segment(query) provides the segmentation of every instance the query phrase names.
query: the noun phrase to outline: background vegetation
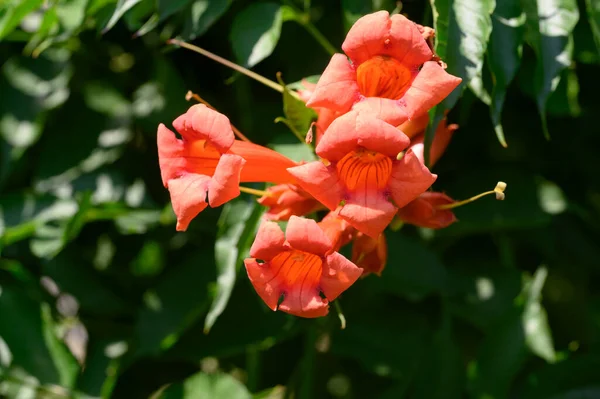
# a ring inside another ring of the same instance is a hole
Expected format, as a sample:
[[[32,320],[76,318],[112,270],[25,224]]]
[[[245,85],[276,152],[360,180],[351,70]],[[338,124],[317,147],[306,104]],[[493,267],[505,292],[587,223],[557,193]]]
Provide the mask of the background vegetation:
[[[357,282],[339,299],[349,325],[342,331],[335,310],[325,319],[307,320],[268,310],[253,290],[240,262],[252,241],[261,209],[245,195],[221,208],[204,210],[185,233],[176,233],[167,191],[161,186],[155,140],[157,123],[169,123],[190,105],[184,98],[188,89],[201,94],[256,143],[268,144],[299,159],[307,156],[284,124],[272,122],[283,113],[281,95],[197,54],[165,44],[167,39],[179,36],[273,79],[278,71],[287,83],[321,73],[331,57],[318,31],[338,50],[349,27],[359,16],[377,9],[393,10],[399,5],[387,0],[301,1],[155,0],[0,0],[0,397],[81,398],[297,398],[600,398],[600,166],[599,89],[600,3],[596,0],[405,0],[401,11],[417,22],[435,26],[438,34],[437,52],[466,83],[431,114],[450,109],[449,119],[461,126],[435,171],[440,176],[434,187],[458,199],[492,188],[498,179],[509,183],[504,203],[488,198],[456,211],[460,222],[439,232],[406,226],[388,236],[390,260],[381,278],[370,276]],[[508,147],[498,144],[504,134]]]

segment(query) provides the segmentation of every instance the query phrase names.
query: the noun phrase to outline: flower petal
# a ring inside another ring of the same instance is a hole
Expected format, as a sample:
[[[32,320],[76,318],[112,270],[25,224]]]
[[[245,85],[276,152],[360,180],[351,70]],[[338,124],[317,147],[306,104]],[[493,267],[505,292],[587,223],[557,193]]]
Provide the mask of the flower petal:
[[[361,232],[375,238],[387,227],[393,218],[397,210],[395,206],[385,198],[383,194],[379,192],[364,192],[360,193],[353,193],[342,208],[340,212],[340,216],[347,220],[351,225]]]
[[[400,208],[404,206],[416,198],[430,187],[436,179],[437,175],[432,174],[429,170],[418,158],[410,148],[401,160],[396,162],[393,167],[391,176],[389,182],[390,194],[396,206]]]
[[[244,262],[249,279],[260,297],[271,310],[276,311],[278,302],[281,295],[281,293],[277,286],[268,283],[273,279],[273,274],[270,268],[266,267],[265,264],[259,264],[255,258],[246,258]]]
[[[300,186],[315,198],[331,210],[335,210],[343,198],[343,188],[340,183],[335,168],[331,165],[326,167],[321,161],[316,161],[291,168],[287,170],[297,179]]]
[[[283,232],[277,223],[269,221],[263,221],[259,228],[254,241],[249,252],[252,257],[267,261],[269,261],[279,253],[285,249],[285,237]]]
[[[388,253],[386,240],[384,232],[375,239],[362,233],[358,233],[355,238],[352,247],[352,261],[358,266],[363,268],[363,276],[373,273],[379,276],[385,267]]]
[[[410,118],[414,118],[426,112],[431,108],[439,103],[445,98],[459,85],[462,80],[461,78],[448,74],[437,62],[431,61],[427,61],[423,66],[413,81],[410,87],[400,101],[404,102],[406,112]]]
[[[228,153],[237,154],[246,160],[246,164],[242,169],[240,177],[240,182],[268,182],[277,184],[294,183],[293,177],[288,173],[287,168],[298,165],[298,163],[271,149],[260,145],[239,140],[235,140]]]
[[[327,298],[331,301],[335,299],[355,282],[361,275],[363,270],[337,252],[334,252],[327,256],[324,263],[320,286],[321,290]]]
[[[232,146],[235,139],[229,119],[224,115],[216,111],[209,108],[203,104],[197,104],[190,107],[187,112],[173,121],[173,125],[177,131],[181,134],[184,140],[199,140],[203,139],[207,140],[221,152],[224,153]]]
[[[163,185],[166,187],[169,180],[179,177],[185,169],[186,161],[182,156],[184,149],[184,145],[182,141],[176,138],[175,134],[162,123],[158,127],[157,136],[157,140],[159,163]]]
[[[302,317],[311,318],[321,317],[327,315],[329,307],[327,300],[320,297],[318,287],[308,287],[302,284],[298,285],[294,285],[284,296],[284,299],[278,309],[290,314]]]
[[[411,139],[418,135],[423,133],[427,127],[429,123],[429,116],[427,112],[417,117],[407,121],[401,124],[398,128],[400,130],[405,134]]]
[[[400,14],[390,17],[388,11],[382,11],[369,14],[357,20],[348,33],[342,47],[344,51],[357,66],[375,55],[389,55],[409,67],[417,67],[431,59],[432,53],[416,24]]]
[[[243,158],[237,155],[229,154],[223,154],[220,159],[214,174],[209,185],[208,198],[210,206],[214,208],[219,206],[233,199],[240,195],[239,185],[240,179],[240,172],[246,162]]]
[[[323,256],[332,250],[332,243],[319,226],[315,220],[303,218],[295,216],[291,216],[286,229],[286,238],[291,247],[298,250],[311,253],[316,255]]]
[[[407,223],[422,227],[437,229],[444,228],[457,221],[454,213],[450,210],[446,210],[436,209],[436,206],[449,204],[455,201],[443,193],[435,192],[425,192],[416,199],[412,201],[404,207],[398,210],[397,217]]]
[[[317,146],[316,151],[319,156],[331,161],[337,161],[341,159],[349,153],[360,147],[393,157],[406,148],[407,148],[410,142],[409,138],[393,126],[370,115],[351,111],[335,120],[330,126],[327,132]]]
[[[368,113],[379,119],[396,126],[403,123],[409,119],[406,108],[403,101],[376,97],[369,97],[363,99],[354,105],[353,109],[362,113]]]
[[[348,60],[343,54],[335,54],[321,76],[314,91],[306,104],[309,107],[322,107],[331,109],[338,112],[345,113],[351,108],[353,104],[359,100],[360,96],[358,85],[356,81],[356,73],[353,67]]]
[[[177,220],[176,231],[185,231],[192,219],[198,215],[203,210],[207,207],[206,199],[206,195],[211,178],[207,176],[190,173],[168,181],[168,187],[170,194],[172,204]]]

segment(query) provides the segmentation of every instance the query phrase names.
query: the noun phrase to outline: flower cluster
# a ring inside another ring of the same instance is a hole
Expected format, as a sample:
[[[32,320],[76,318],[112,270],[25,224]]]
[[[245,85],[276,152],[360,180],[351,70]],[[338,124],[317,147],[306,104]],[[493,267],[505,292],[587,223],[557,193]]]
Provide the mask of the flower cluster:
[[[316,85],[307,83],[298,94],[317,113],[315,151],[320,160],[307,163],[297,163],[268,148],[236,139],[227,117],[204,105],[195,105],[172,123],[180,138],[162,124],[158,128],[158,152],[163,184],[169,191],[176,216],[178,230],[185,230],[192,219],[208,206],[216,207],[240,195],[240,182],[273,182],[257,201],[267,209],[245,264],[248,276],[258,294],[269,308],[304,317],[317,317],[327,314],[329,304],[360,277],[372,273],[380,275],[386,263],[387,247],[384,231],[395,218],[403,222],[430,228],[443,228],[457,221],[448,205],[455,202],[443,193],[428,191],[437,177],[425,166],[423,138],[429,119],[427,112],[459,85],[461,79],[447,73],[443,63],[431,49],[433,30],[414,23],[401,15],[391,15],[384,11],[361,17],[350,30],[342,46],[345,54],[334,55]],[[443,153],[457,127],[444,121],[438,127],[429,157],[433,165]],[[351,260],[338,253],[340,248],[352,242]],[[304,217],[327,212],[320,221]],[[276,221],[288,221],[285,235]]]

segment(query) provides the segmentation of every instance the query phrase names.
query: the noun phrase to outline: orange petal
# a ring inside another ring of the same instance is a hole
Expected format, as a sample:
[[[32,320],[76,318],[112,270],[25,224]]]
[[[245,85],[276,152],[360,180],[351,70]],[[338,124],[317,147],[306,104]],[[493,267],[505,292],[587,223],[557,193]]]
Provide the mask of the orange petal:
[[[416,136],[423,133],[427,127],[429,123],[429,116],[427,112],[413,119],[407,121],[401,124],[398,128],[400,130],[410,138],[412,139]]]
[[[185,231],[192,219],[198,215],[203,210],[207,207],[206,199],[206,195],[210,181],[210,177],[196,174],[187,174],[178,178],[169,180],[168,187],[170,193],[172,205],[177,219],[177,223],[176,227],[177,231]]]
[[[208,199],[211,207],[217,207],[233,199],[240,195],[239,185],[240,179],[240,172],[246,161],[241,156],[230,154],[223,154],[220,159],[214,174],[209,184]]]
[[[258,202],[262,205],[268,208],[265,215],[269,220],[278,221],[286,221],[293,215],[302,216],[315,211],[321,208],[321,204],[304,190],[297,185],[291,184],[279,184],[266,189],[269,194],[259,198]]]
[[[404,206],[424,192],[431,186],[438,176],[433,174],[429,170],[418,158],[410,148],[401,160],[396,162],[393,167],[391,177],[389,182],[390,194],[393,199],[396,206],[400,208]]]
[[[260,226],[250,250],[250,256],[266,261],[270,260],[280,252],[285,249],[285,237],[283,232],[277,223],[269,221],[263,221]]]
[[[436,131],[430,150],[430,165],[432,168],[442,156],[448,146],[454,132],[458,129],[458,125],[454,124],[448,125],[446,119],[443,119],[440,123]],[[411,148],[419,159],[424,163],[424,135],[418,135],[411,143]]]
[[[359,147],[392,157],[396,157],[398,153],[407,148],[410,142],[407,136],[391,125],[370,115],[351,111],[335,120],[329,127],[325,135],[317,146],[316,151],[318,155],[330,161],[339,161],[349,153],[355,150]]]
[[[444,210],[436,209],[436,206],[453,203],[453,199],[442,193],[434,192],[425,192],[417,198],[398,211],[397,216],[402,220],[407,223],[426,228],[438,229],[446,227],[453,223],[457,220],[454,214],[451,210]]]
[[[406,104],[406,112],[409,118],[414,118],[426,112],[431,108],[439,103],[445,98],[459,85],[462,80],[461,78],[448,74],[437,62],[429,61],[424,63],[422,68],[401,100]]]
[[[372,273],[380,275],[385,267],[387,260],[387,244],[384,232],[382,233],[375,239],[359,232],[355,238],[352,247],[352,260],[358,267],[362,267],[364,269],[363,276]]]
[[[295,249],[321,256],[323,256],[332,250],[332,243],[315,221],[311,219],[302,218],[295,216],[291,216],[286,229],[286,238],[290,245]]]
[[[343,198],[343,188],[340,183],[334,165],[326,166],[321,162],[315,161],[306,164],[287,169],[297,180],[299,185],[324,205],[331,210],[335,210]]]
[[[369,114],[377,118],[396,126],[410,119],[403,99],[397,100],[375,97],[370,97],[368,98],[364,98],[353,106],[353,110]]]
[[[334,252],[326,257],[323,267],[323,270],[320,285],[321,290],[330,301],[335,299],[343,292],[351,286],[361,275],[363,270],[354,264],[337,252]]]
[[[306,105],[311,108],[318,107],[328,108],[335,111],[343,113],[347,112],[360,98],[360,94],[356,80],[356,73],[354,68],[349,62],[345,56],[341,54],[335,54],[321,76],[313,93]]]
[[[345,53],[358,65],[375,56],[382,55],[387,55],[396,59],[409,67],[416,67],[431,59],[432,53],[426,41],[421,34],[417,25],[402,15],[397,14],[390,17],[388,11],[382,11],[369,14],[357,20],[348,33],[342,47]]]
[[[288,173],[287,168],[298,165],[298,163],[266,147],[243,141],[235,140],[229,152],[243,157],[247,162],[241,172],[240,179],[241,182],[268,182],[277,184],[294,183],[294,178]]]
[[[190,107],[187,112],[173,121],[173,126],[182,136],[184,140],[207,140],[218,149],[222,153],[226,152],[231,146],[235,139],[229,119],[224,115],[216,111],[209,108],[203,104],[197,104]]]
[[[353,193],[343,206],[339,215],[349,222],[357,230],[375,238],[387,227],[395,215],[397,208],[390,202],[389,202],[381,192],[366,191],[362,192]]]

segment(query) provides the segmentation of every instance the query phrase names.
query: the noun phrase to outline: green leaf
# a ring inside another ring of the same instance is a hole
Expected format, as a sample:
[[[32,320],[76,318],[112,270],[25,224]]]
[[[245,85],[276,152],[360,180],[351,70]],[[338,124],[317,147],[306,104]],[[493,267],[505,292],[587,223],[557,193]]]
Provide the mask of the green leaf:
[[[186,379],[183,383],[173,384],[164,391],[160,398],[169,399],[202,399],[206,398],[217,399],[252,399],[251,395],[242,383],[229,375],[221,373],[214,374],[198,373]]]
[[[514,78],[519,68],[522,52],[525,15],[521,6],[521,0],[503,0],[498,1],[492,15],[492,30],[488,50],[488,60],[494,83],[491,96],[490,110],[492,122],[499,141],[505,147],[507,146],[501,122],[501,115],[508,87]]]
[[[184,263],[169,269],[164,277],[162,277],[156,286],[146,291],[144,295],[145,306],[140,310],[135,328],[136,346],[135,356],[140,356],[156,354],[169,348],[178,341],[179,337],[206,311],[209,305],[208,286],[213,279],[214,274],[209,266],[212,262],[212,253],[198,253]]]
[[[115,24],[122,18],[124,14],[137,4],[144,0],[118,0],[112,15],[104,27],[102,31],[103,34],[107,32],[114,27]]]
[[[206,32],[227,10],[230,6],[233,0],[195,0],[192,4],[186,19],[184,31],[182,35],[187,40],[192,40]]]
[[[599,55],[600,55],[600,2],[593,0],[586,0],[586,8],[590,26],[595,40]]]
[[[231,29],[230,38],[234,54],[240,63],[249,68],[254,66],[267,57],[273,52],[279,40],[283,21],[282,14],[282,8],[278,3],[266,2],[261,2],[252,4],[236,15]]]
[[[217,270],[217,281],[214,299],[205,320],[204,333],[208,333],[227,305],[236,280],[236,276],[244,259],[247,255],[255,234],[263,210],[256,201],[249,202],[245,199],[238,199],[225,204],[218,225],[218,231],[215,243],[215,262]]]
[[[525,339],[521,321],[520,309],[514,308],[492,328],[484,337],[479,350],[476,361],[469,365],[468,376],[474,397],[479,398],[500,399],[509,397],[510,388],[526,357]]]
[[[392,11],[396,5],[397,2],[390,0],[372,0],[368,1],[362,0],[342,0],[341,2],[344,26],[346,32],[350,29],[353,24],[361,17],[369,13],[385,9],[385,10]]]
[[[23,1],[16,1],[10,2],[8,6],[3,6],[6,8],[0,9],[0,40],[14,30],[21,22],[23,18],[33,11],[41,7],[44,2],[41,0],[25,0]]]
[[[8,374],[13,374],[10,368],[14,368],[16,375],[26,375],[31,382],[33,376],[34,386],[49,384],[61,385],[68,388],[73,386],[79,370],[76,360],[56,335],[56,331],[49,304],[39,302],[20,287],[16,287],[8,284],[1,284],[0,289],[0,314],[2,314],[2,323],[0,323],[0,340],[6,344],[10,353],[10,363],[4,366],[9,368]]]
[[[168,17],[178,12],[186,6],[192,1],[190,0],[158,0],[158,14],[160,18],[160,21],[164,21]]]
[[[534,83],[537,107],[541,117],[545,137],[550,138],[546,122],[546,104],[549,97],[557,88],[562,70],[570,66],[572,61],[573,45],[572,33],[579,18],[578,6],[576,0],[549,0],[545,1],[531,0],[524,0],[523,4],[526,15],[525,34],[525,40],[533,48],[537,58]]]
[[[433,12],[434,26],[436,33],[435,51],[448,65],[447,72],[458,77],[462,78],[462,83],[439,104],[430,111],[430,123],[425,133],[425,162],[429,163],[429,150],[438,125],[446,111],[454,107],[466,85],[484,102],[489,103],[490,99],[483,86],[482,69],[490,35],[492,31],[492,22],[491,15],[495,7],[495,0],[457,0],[450,2],[446,0],[430,0]]]
[[[301,161],[309,162],[317,160],[317,156],[310,146],[298,141],[298,139],[290,135],[277,135],[272,143],[269,144],[269,147],[287,157],[297,162],[303,162]]]
[[[295,95],[293,95],[288,86],[283,83],[280,76],[278,76],[279,83],[281,84],[283,91],[283,107],[285,118],[285,122],[299,139],[305,139],[308,131],[313,121],[317,120],[317,114],[313,109],[306,106],[305,102],[300,99]]]
[[[523,290],[523,294],[525,301],[524,311],[522,316],[523,326],[525,333],[525,342],[529,349],[535,354],[551,363],[557,360],[554,348],[550,329],[546,312],[541,303],[541,292],[545,282],[548,272],[546,268],[542,266],[537,269],[532,278],[526,278]]]

